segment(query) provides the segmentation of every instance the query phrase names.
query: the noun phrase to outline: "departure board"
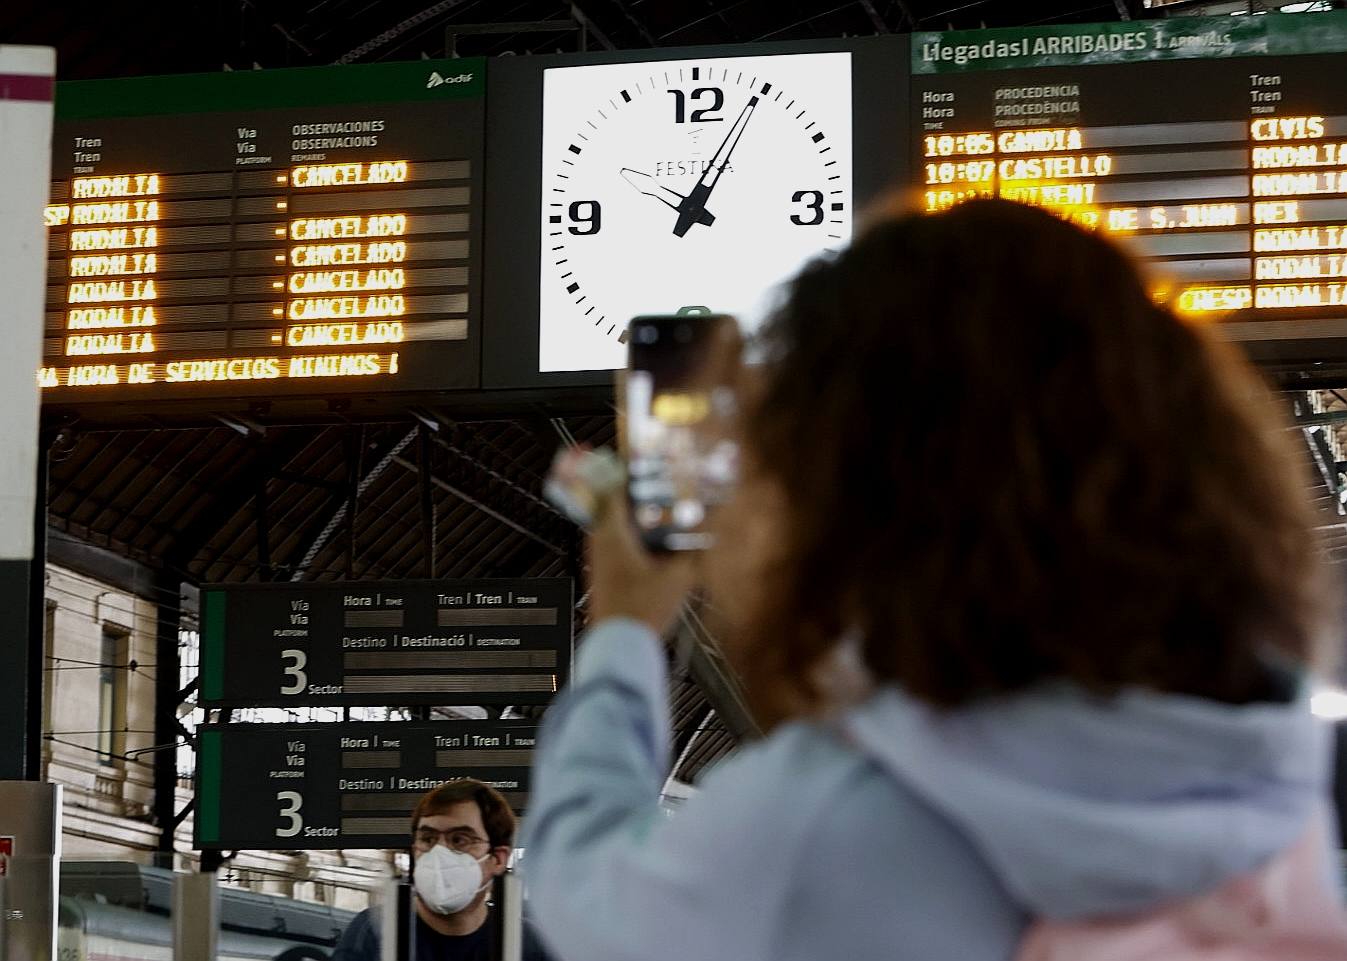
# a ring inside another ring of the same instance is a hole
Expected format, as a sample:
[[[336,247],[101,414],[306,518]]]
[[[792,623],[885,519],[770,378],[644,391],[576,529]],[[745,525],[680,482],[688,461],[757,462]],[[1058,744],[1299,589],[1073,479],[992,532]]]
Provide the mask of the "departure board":
[[[199,731],[194,845],[199,849],[274,850],[411,847],[410,815],[421,795],[447,781],[471,776],[498,789],[517,813],[526,808],[536,727],[528,721],[445,721],[441,722],[366,722],[319,724],[231,724],[204,726]]]
[[[477,386],[484,88],[482,61],[456,60],[58,84],[51,187],[44,361],[38,377],[47,403],[438,390]]]
[[[1192,319],[1217,322],[1232,339],[1305,342],[1347,336],[1347,87],[1341,83],[1347,64],[1347,15],[1327,14],[1182,19],[1048,28],[913,35],[911,107],[914,155],[922,207],[934,212],[975,196],[999,196],[1037,205],[1113,237],[1148,264],[1156,297]]]
[[[202,657],[200,702],[208,707],[453,704],[514,705],[549,703],[569,677],[572,652],[572,580],[561,578],[415,581],[381,581],[215,585],[202,587]]]

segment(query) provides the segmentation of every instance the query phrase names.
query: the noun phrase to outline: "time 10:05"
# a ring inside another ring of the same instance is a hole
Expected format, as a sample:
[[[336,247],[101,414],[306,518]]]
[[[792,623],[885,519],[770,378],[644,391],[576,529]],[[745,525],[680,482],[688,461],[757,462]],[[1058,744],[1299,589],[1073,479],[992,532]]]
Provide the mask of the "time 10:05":
[[[925,165],[927,185],[948,184],[956,182],[983,183],[992,181],[995,171],[995,162],[991,160],[976,160],[978,161],[930,163]]]
[[[925,157],[945,157],[959,155],[983,155],[995,153],[995,141],[992,133],[969,133],[965,134],[933,135],[924,137]]]

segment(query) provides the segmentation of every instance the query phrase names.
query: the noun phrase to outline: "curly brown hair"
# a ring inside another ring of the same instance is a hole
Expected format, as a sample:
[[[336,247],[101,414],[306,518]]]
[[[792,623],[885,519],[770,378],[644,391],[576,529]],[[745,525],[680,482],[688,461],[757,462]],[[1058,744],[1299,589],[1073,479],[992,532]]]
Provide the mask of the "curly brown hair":
[[[931,704],[949,707],[1063,678],[1104,694],[1132,684],[1239,704],[1262,698],[1267,688],[1267,651],[1306,661],[1323,625],[1321,572],[1305,485],[1262,382],[1232,349],[1152,302],[1133,262],[1113,244],[1034,208],[1003,201],[976,201],[938,215],[889,216],[862,233],[845,253],[804,270],[762,337],[768,359],[759,396],[746,415],[749,459],[781,486],[787,505],[782,553],[770,572],[770,595],[736,657],[757,710],[769,722],[818,701],[808,671],[846,630],[858,632],[870,672]]]

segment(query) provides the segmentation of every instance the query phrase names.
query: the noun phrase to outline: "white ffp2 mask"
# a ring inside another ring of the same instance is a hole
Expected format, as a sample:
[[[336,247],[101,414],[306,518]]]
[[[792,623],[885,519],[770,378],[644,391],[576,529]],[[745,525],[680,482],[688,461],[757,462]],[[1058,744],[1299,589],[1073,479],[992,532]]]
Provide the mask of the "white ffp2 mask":
[[[489,853],[478,859],[438,844],[417,858],[413,871],[413,882],[418,895],[428,908],[439,914],[454,914],[469,906],[478,894],[489,886],[490,878],[484,879],[480,864],[490,857]]]

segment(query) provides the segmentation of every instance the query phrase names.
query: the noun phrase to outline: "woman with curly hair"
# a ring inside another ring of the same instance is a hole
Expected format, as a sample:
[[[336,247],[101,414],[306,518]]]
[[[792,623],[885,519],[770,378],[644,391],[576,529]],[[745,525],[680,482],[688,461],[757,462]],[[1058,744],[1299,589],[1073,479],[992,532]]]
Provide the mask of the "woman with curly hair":
[[[868,227],[843,254],[805,269],[766,330],[742,426],[746,471],[736,500],[720,512],[718,544],[699,565],[642,554],[620,509],[610,509],[591,538],[592,622],[571,687],[550,711],[540,742],[524,865],[543,936],[566,961],[780,961],[871,958],[1000,961],[1014,957],[1033,921],[1133,918],[1217,890],[1302,844],[1327,891],[1327,742],[1307,707],[1307,675],[1329,622],[1322,608],[1327,591],[1293,450],[1256,376],[1231,349],[1152,302],[1134,264],[1111,243],[1027,206],[980,200],[935,216],[890,216]],[[658,642],[698,577],[724,620],[723,642],[768,735],[719,766],[672,820],[656,807],[670,758],[665,659]],[[835,684],[848,657],[862,683]]]

